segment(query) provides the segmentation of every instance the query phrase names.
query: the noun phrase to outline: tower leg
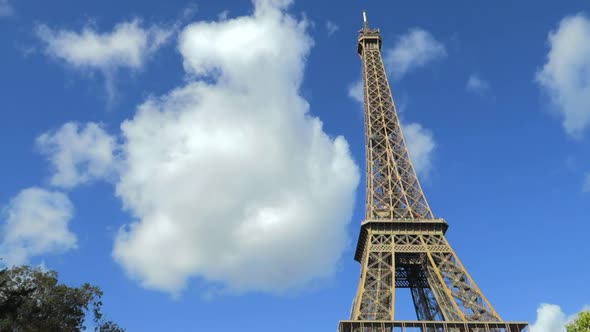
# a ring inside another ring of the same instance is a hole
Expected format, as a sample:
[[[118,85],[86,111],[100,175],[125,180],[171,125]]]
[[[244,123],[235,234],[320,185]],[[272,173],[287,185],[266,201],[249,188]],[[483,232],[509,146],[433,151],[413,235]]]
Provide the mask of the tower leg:
[[[366,320],[391,320],[394,316],[394,277],[395,265],[393,252],[389,251],[374,251],[367,251],[363,259],[363,263],[361,279],[353,313],[353,319]],[[389,234],[376,234],[370,238],[370,245],[381,246],[391,246],[391,240],[392,236]]]

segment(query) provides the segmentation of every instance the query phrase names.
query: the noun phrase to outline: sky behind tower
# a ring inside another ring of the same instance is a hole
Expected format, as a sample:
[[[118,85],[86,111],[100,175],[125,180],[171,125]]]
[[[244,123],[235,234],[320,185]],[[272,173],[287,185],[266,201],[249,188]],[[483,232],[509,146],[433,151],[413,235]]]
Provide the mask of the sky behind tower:
[[[364,213],[364,146],[361,65],[356,49],[356,36],[362,25],[361,9],[367,9],[370,26],[381,29],[383,58],[411,156],[434,214],[449,222],[448,239],[478,285],[504,319],[533,322],[533,332],[561,332],[569,317],[590,304],[588,248],[590,187],[590,6],[585,1],[551,2],[456,3],[351,1],[337,5],[307,0],[202,1],[54,2],[50,5],[27,0],[0,0],[0,38],[5,42],[0,63],[2,172],[0,176],[0,256],[5,264],[31,264],[57,270],[68,285],[90,282],[103,288],[106,315],[130,331],[185,331],[190,329],[316,331],[335,329],[339,319],[347,319],[358,282],[359,268],[352,255]],[[401,291],[396,300],[397,319],[415,319],[410,294]]]

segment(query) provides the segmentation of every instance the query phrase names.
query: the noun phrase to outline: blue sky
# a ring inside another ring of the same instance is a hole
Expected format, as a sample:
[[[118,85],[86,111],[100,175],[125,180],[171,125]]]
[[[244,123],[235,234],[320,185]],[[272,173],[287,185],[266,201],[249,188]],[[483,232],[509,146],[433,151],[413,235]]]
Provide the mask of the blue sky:
[[[504,319],[535,322],[534,332],[558,332],[568,317],[590,304],[589,224],[590,175],[590,6],[585,1],[504,1],[493,4],[458,1],[452,3],[351,1],[332,4],[316,1],[259,0],[254,2],[114,1],[91,2],[55,1],[51,5],[25,0],[0,0],[0,37],[3,42],[0,65],[2,172],[0,176],[1,236],[0,253],[8,264],[28,263],[58,270],[63,281],[75,285],[90,281],[105,290],[105,315],[130,331],[183,331],[192,329],[318,331],[335,329],[339,319],[347,319],[358,282],[359,268],[352,251],[364,213],[364,150],[363,115],[356,88],[362,67],[355,46],[363,9],[367,9],[370,25],[382,29],[383,53],[393,92],[413,158],[433,212],[451,225],[446,235],[473,278]],[[397,296],[397,319],[414,319],[409,293]]]

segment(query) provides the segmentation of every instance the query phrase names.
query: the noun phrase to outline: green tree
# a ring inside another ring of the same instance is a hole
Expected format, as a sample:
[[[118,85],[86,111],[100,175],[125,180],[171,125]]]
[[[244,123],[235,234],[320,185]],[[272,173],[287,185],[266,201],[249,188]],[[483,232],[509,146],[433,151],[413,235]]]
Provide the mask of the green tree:
[[[585,311],[587,312],[580,312],[575,320],[571,323],[566,325],[566,328],[567,332],[590,332],[590,311]]]
[[[86,283],[77,288],[58,283],[58,274],[54,271],[43,271],[39,268],[33,268],[26,265],[0,271],[0,331],[25,332],[77,332],[86,330],[85,320],[88,313],[93,316],[95,331],[102,332],[122,332],[126,331],[113,322],[104,320],[101,311],[102,303],[101,299],[103,294],[100,288]]]

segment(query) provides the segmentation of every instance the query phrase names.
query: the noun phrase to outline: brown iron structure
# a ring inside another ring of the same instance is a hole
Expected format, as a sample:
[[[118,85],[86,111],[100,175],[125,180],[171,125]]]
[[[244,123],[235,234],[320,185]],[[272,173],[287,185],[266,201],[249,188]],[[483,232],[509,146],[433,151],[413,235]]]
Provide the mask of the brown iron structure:
[[[438,332],[481,332],[485,331],[504,332],[519,332],[526,328],[527,322],[504,322],[473,280],[446,239],[445,234],[448,226],[445,220],[434,217],[420,184],[406,146],[385,70],[381,54],[382,41],[379,30],[369,28],[365,12],[363,12],[364,25],[358,36],[358,53],[362,59],[364,96],[366,152],[366,217],[362,223],[354,259],[361,263],[361,276],[350,319],[339,323],[339,332],[382,332],[416,330]],[[411,293],[417,317],[416,321],[395,321],[395,290],[399,288],[409,288]]]

